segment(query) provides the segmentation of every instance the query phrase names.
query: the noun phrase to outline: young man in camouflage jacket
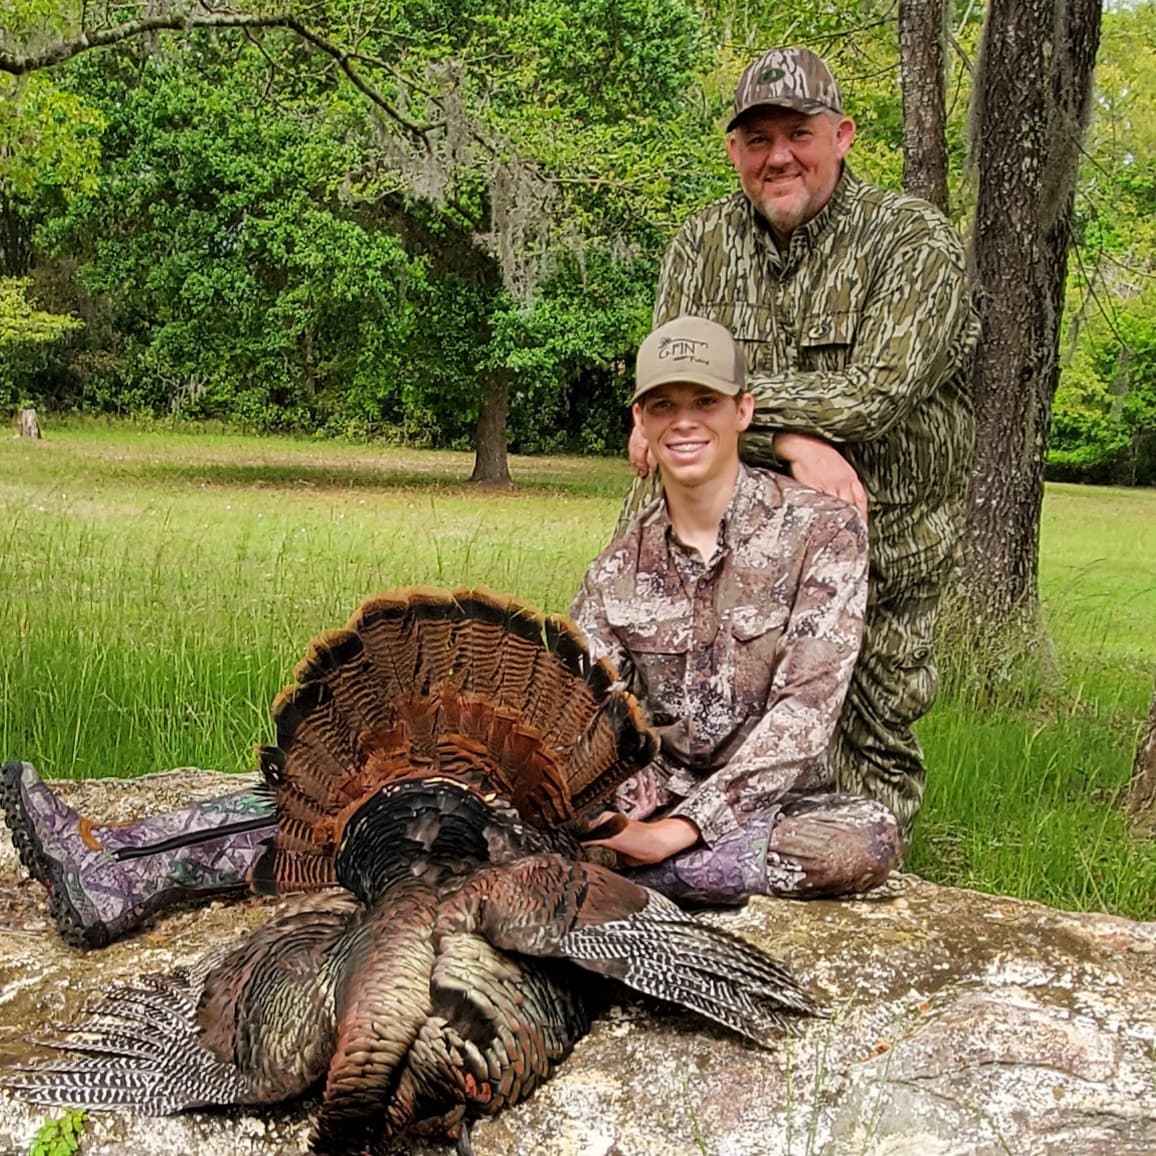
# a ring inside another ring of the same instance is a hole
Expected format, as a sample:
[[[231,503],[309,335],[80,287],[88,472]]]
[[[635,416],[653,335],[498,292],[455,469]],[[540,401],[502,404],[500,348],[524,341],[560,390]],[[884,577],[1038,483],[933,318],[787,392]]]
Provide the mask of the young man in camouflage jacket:
[[[755,401],[745,387],[743,356],[727,329],[711,321],[684,315],[653,331],[638,353],[634,421],[664,479],[664,498],[639,516],[591,566],[571,612],[598,655],[608,655],[630,683],[662,741],[658,758],[619,790],[619,803],[630,818],[625,830],[604,842],[631,863],[652,864],[634,877],[674,898],[716,902],[769,893],[802,897],[859,891],[881,882],[900,859],[901,842],[895,817],[878,801],[832,793],[831,743],[859,648],[866,599],[867,546],[864,522],[853,506],[774,473],[748,468],[739,461],[739,439],[752,420]]]
[[[742,189],[694,214],[674,237],[664,256],[654,315],[655,326],[684,313],[706,316],[730,328],[746,355],[755,412],[741,451],[745,462],[787,469],[797,480],[855,503],[870,520],[870,581],[864,640],[837,732],[833,755],[839,787],[884,801],[908,829],[921,805],[926,772],[911,725],[931,706],[939,686],[932,650],[939,609],[962,528],[973,432],[968,370],[979,330],[969,297],[962,243],[945,217],[924,201],[865,184],[843,162],[855,136],[855,123],[843,114],[839,86],[821,59],[805,49],[771,49],[747,68],[737,85],[726,145]],[[640,474],[619,526],[655,496],[658,480],[637,429],[631,443],[631,460]]]

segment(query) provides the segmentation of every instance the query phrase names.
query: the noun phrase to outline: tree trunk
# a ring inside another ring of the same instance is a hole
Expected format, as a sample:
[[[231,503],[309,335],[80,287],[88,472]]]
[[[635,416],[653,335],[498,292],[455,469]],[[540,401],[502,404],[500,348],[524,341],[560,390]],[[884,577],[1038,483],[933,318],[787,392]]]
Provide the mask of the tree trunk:
[[[41,439],[41,432],[38,421],[36,409],[26,408],[19,411],[19,419],[18,436],[22,438],[28,438],[37,440]]]
[[[1100,27],[1100,0],[992,0],[987,16],[976,84],[973,154],[978,158],[978,190],[973,246],[976,299],[984,330],[973,373],[977,437],[966,532],[968,593],[972,607],[995,627],[1035,620],[1039,531],[1045,448],[1058,374],[1059,328],[1079,154],[1090,101],[1092,75]]]
[[[507,372],[502,368],[493,372],[481,397],[477,427],[475,465],[469,482],[497,485],[509,485],[511,481],[508,466],[507,423],[509,404],[509,384]]]
[[[946,213],[948,208],[945,90],[945,45],[948,2],[944,0],[900,0],[898,14],[903,120],[903,182],[905,191],[929,201]]]
[[[1128,811],[1134,827],[1139,832],[1156,835],[1156,693],[1154,693],[1142,738],[1136,756],[1128,796]]]

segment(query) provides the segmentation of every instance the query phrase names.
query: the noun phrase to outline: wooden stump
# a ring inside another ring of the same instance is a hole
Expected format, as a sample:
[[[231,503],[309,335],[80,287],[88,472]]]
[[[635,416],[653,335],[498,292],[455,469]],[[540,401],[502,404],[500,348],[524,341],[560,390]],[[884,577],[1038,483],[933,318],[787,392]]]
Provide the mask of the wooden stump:
[[[20,410],[18,437],[40,439],[42,435],[39,427],[36,410],[29,408]]]
[[[1136,757],[1128,795],[1128,809],[1131,822],[1138,833],[1156,835],[1156,693],[1154,693],[1147,720]]]

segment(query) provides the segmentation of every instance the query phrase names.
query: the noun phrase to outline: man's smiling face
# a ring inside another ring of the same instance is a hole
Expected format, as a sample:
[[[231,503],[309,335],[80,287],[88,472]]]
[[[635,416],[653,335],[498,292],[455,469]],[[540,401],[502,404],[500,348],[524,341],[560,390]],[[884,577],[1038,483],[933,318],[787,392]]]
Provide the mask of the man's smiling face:
[[[831,197],[840,177],[842,160],[850,148],[855,134],[854,121],[830,111],[809,115],[786,108],[767,106],[749,110],[728,137],[728,152],[746,195],[782,241],[821,211]]]
[[[753,415],[753,398],[748,392],[731,397],[697,384],[672,383],[658,386],[646,393],[634,407],[635,421],[643,431],[651,452],[661,469],[664,483],[692,487],[718,480],[733,482],[737,467],[739,434],[748,427]]]

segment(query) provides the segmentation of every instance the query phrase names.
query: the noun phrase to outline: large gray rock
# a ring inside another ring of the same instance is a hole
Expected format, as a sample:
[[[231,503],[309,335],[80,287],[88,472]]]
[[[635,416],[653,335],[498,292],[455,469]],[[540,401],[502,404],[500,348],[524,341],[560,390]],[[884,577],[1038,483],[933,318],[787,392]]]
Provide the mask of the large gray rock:
[[[767,1054],[691,1018],[627,999],[597,1025],[550,1082],[525,1104],[474,1129],[477,1156],[1009,1156],[1152,1156],[1156,1151],[1156,926],[1100,915],[1069,915],[1037,905],[934,886],[907,875],[889,897],[848,902],[792,903],[756,899],[743,911],[709,917],[793,963],[831,1012]],[[97,953],[77,953],[61,946],[46,923],[39,889],[20,872],[5,833],[0,841],[0,1064],[6,1067],[33,1054],[25,1035],[72,1016],[85,999],[118,979],[168,967],[265,920],[271,907],[256,900],[171,915],[140,936]],[[83,1156],[291,1154],[305,1152],[310,1104],[258,1114],[204,1113],[157,1121],[101,1113],[91,1115],[81,1146]],[[91,813],[113,820],[221,791],[220,776],[186,771],[129,783],[102,780],[67,788],[71,797]],[[46,1114],[0,1093],[0,1153],[25,1153]],[[433,1156],[448,1149],[417,1144],[413,1156]]]

